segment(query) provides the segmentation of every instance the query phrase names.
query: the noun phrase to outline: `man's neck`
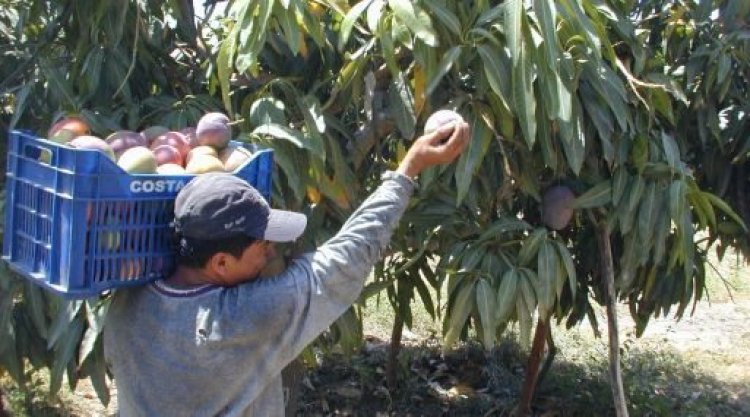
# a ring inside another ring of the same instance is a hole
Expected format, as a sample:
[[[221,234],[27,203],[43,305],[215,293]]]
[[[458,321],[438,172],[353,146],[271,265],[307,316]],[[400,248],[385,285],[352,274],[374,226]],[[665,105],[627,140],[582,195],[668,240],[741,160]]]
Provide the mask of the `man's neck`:
[[[167,284],[174,287],[192,287],[209,284],[216,284],[202,269],[190,268],[183,266],[178,266],[174,273],[163,281]]]

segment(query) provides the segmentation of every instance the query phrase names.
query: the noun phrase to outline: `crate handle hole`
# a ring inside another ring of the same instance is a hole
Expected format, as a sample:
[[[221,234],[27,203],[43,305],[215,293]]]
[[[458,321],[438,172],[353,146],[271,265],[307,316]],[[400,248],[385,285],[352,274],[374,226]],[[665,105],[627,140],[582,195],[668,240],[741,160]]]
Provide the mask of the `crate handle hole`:
[[[24,156],[31,159],[34,159],[45,165],[51,165],[52,163],[53,152],[51,149],[39,146],[33,145],[26,145],[24,149]]]

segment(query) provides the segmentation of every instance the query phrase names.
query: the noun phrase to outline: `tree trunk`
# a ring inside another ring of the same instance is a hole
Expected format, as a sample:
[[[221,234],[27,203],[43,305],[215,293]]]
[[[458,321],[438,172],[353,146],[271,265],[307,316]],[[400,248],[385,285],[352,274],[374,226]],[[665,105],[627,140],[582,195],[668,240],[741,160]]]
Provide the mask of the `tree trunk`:
[[[748,207],[748,202],[746,190],[746,184],[747,182],[743,179],[747,179],[746,168],[746,164],[740,164],[737,169],[736,182],[737,186],[736,193],[738,205],[740,213],[739,213],[743,220],[746,224],[750,224],[750,207]]]
[[[3,397],[3,393],[1,389],[0,391],[0,417],[8,417],[8,415],[4,408],[4,405],[2,397]]]
[[[404,321],[402,316],[397,310],[391,335],[390,350],[388,360],[386,367],[386,378],[389,390],[395,390],[397,386],[398,355],[400,351],[403,327],[404,325]]]
[[[549,325],[548,328],[546,337],[547,343],[547,354],[537,379],[537,385],[541,384],[544,380],[553,362],[557,352],[557,349],[553,339],[552,334],[551,328]]]
[[[527,363],[525,378],[518,409],[518,416],[527,416],[531,415],[531,404],[536,388],[537,380],[539,373],[541,358],[543,354],[546,342],[546,337],[549,330],[549,325],[547,320],[540,318],[537,324],[530,354]]]
[[[606,295],[606,305],[608,320],[609,348],[609,368],[614,404],[617,417],[627,417],[628,413],[625,395],[623,387],[620,365],[619,346],[619,339],[616,309],[616,297],[614,281],[614,272],[613,261],[610,242],[610,234],[608,226],[603,221],[598,228],[598,237],[600,249],[600,256],[602,261],[601,270],[603,281],[605,285]]]

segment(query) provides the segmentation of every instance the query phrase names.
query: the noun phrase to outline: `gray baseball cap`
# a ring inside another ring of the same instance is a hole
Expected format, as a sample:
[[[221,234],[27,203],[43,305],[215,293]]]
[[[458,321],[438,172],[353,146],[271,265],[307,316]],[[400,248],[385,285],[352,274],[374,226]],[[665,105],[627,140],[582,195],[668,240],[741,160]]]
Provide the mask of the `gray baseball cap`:
[[[266,240],[276,242],[287,242],[296,240],[304,231],[307,219],[304,214],[288,211],[271,209],[259,191],[245,181],[233,175],[225,173],[208,173],[197,176],[181,189],[175,201],[174,213],[175,219],[174,223],[176,230],[186,237],[198,239],[215,240],[243,234],[259,240]]]

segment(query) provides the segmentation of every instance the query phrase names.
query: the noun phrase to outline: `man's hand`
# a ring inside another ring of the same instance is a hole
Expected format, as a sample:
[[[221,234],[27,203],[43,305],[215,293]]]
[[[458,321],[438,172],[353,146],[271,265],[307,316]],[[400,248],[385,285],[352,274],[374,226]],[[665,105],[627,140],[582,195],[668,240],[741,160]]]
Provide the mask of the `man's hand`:
[[[469,142],[470,134],[470,129],[468,124],[464,122],[446,124],[433,132],[422,136],[415,140],[401,163],[397,169],[398,172],[413,178],[415,177],[425,169],[435,165],[450,163],[459,155],[463,152]]]

